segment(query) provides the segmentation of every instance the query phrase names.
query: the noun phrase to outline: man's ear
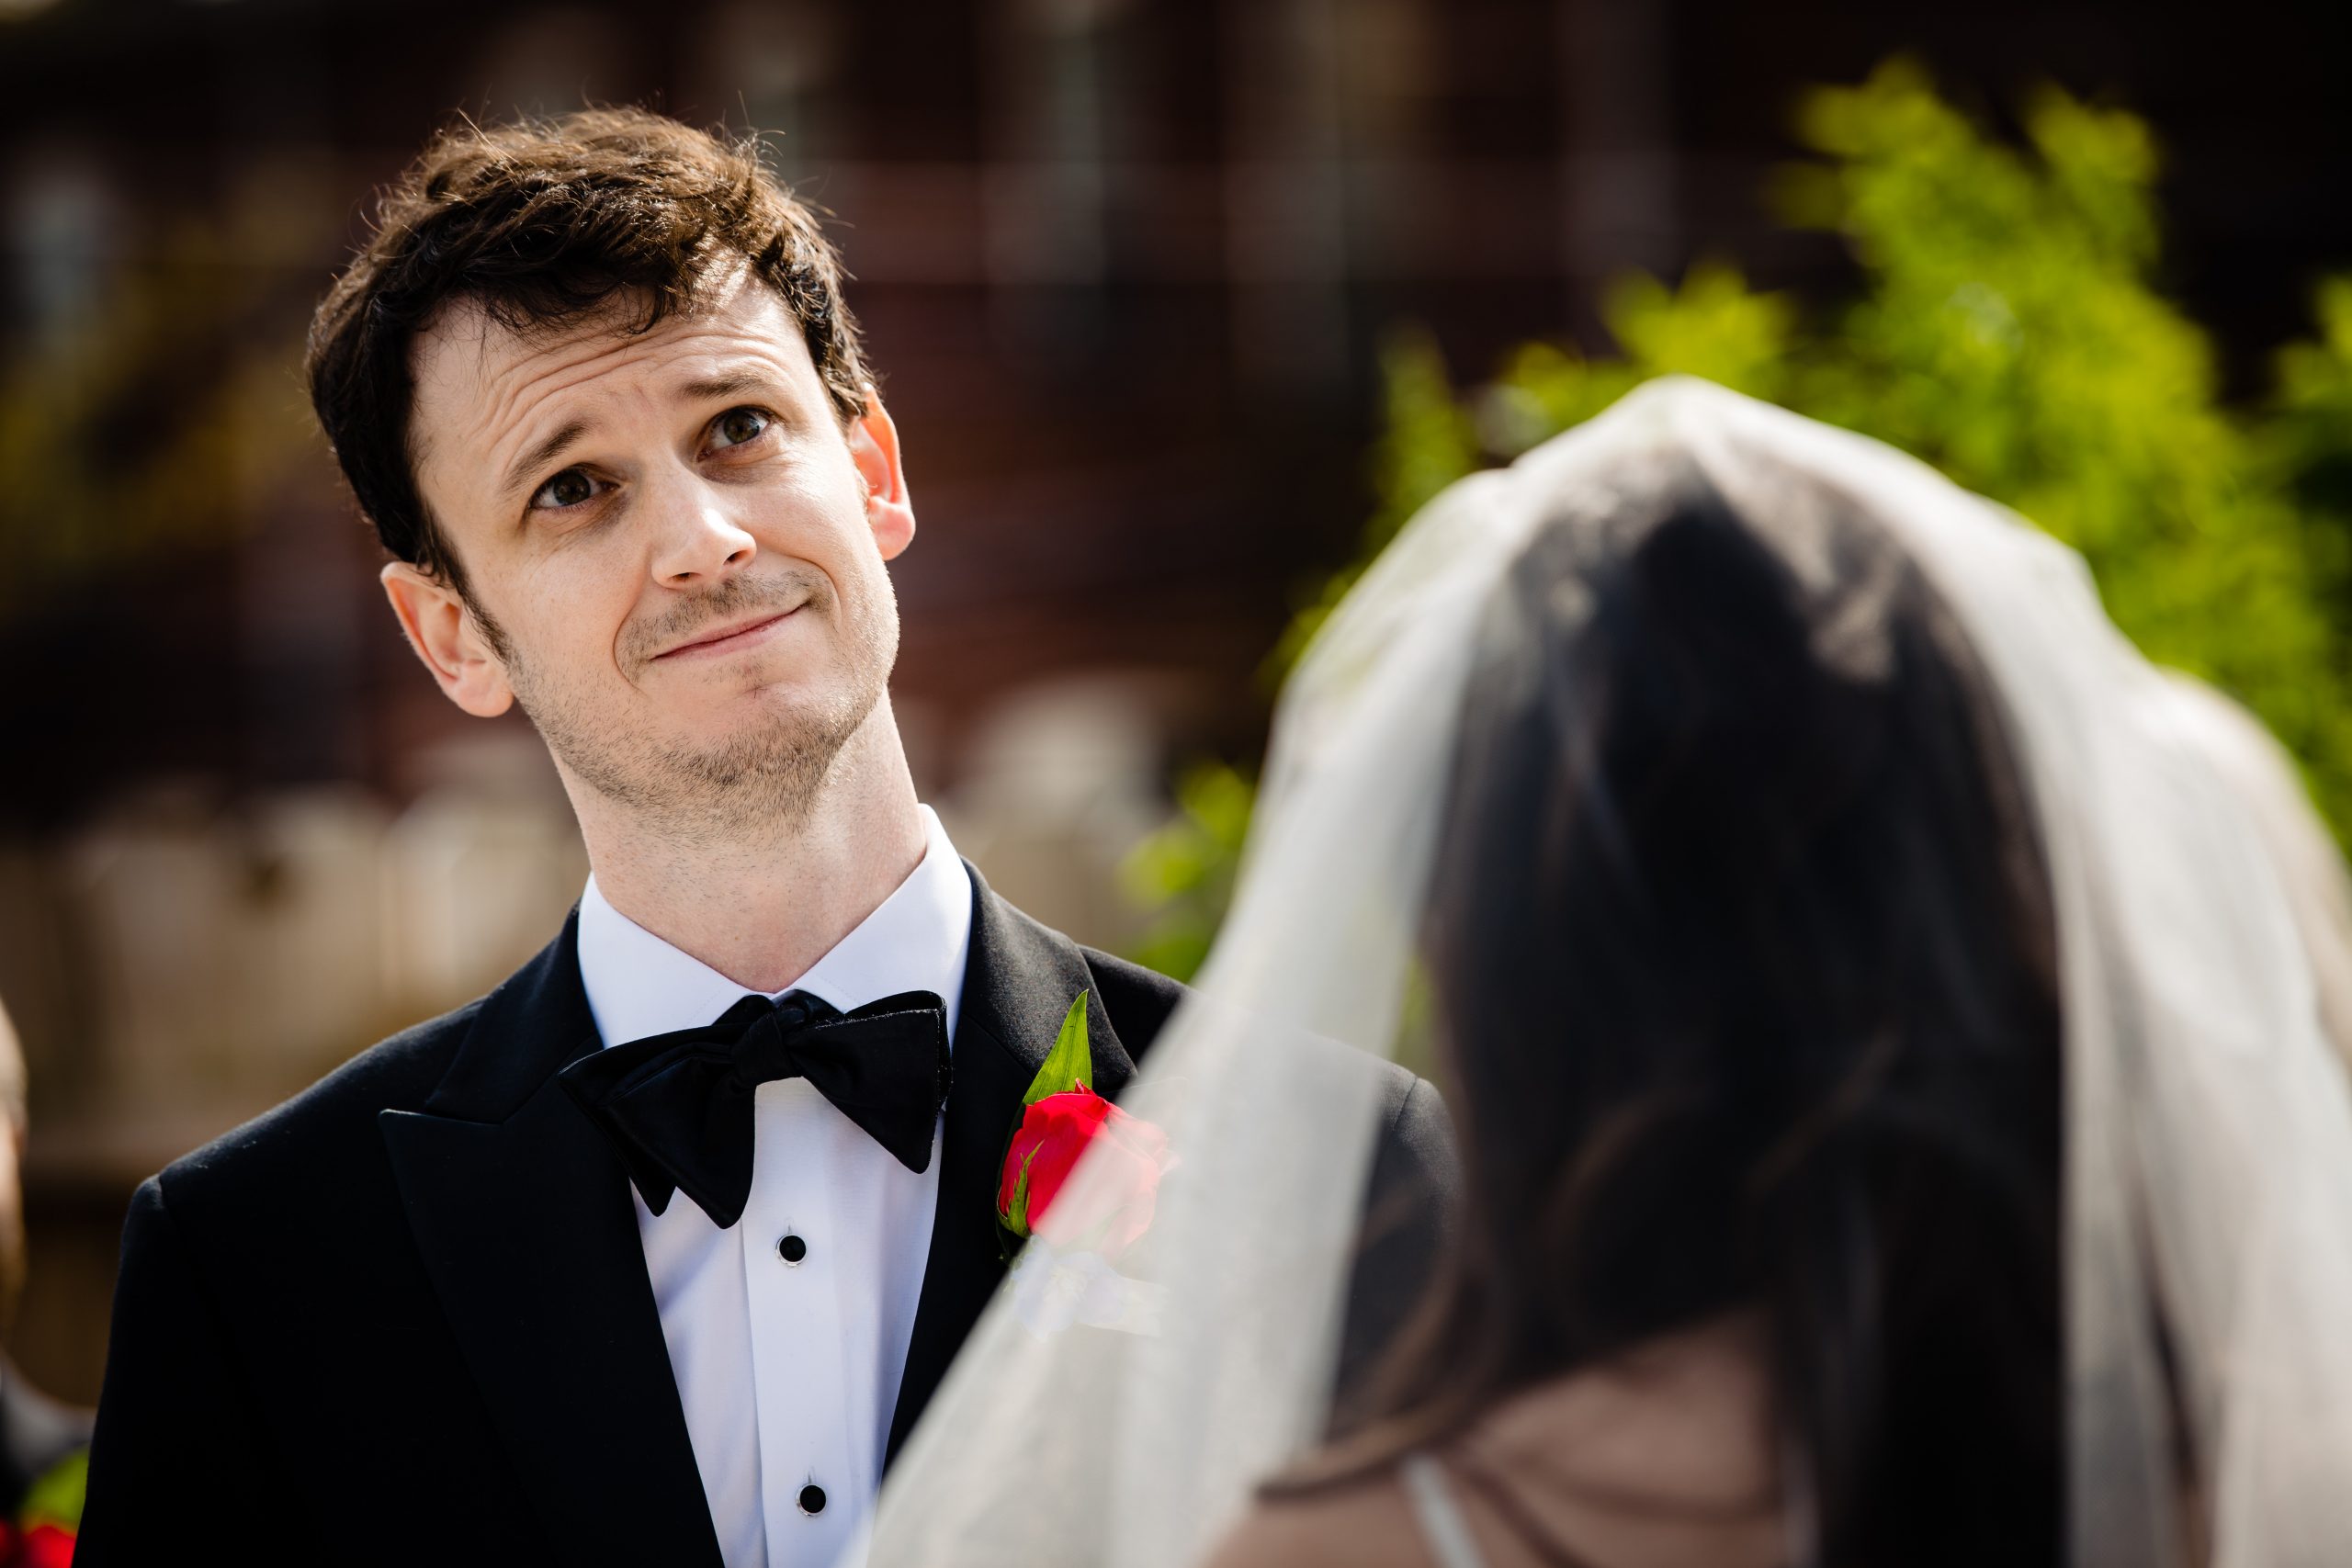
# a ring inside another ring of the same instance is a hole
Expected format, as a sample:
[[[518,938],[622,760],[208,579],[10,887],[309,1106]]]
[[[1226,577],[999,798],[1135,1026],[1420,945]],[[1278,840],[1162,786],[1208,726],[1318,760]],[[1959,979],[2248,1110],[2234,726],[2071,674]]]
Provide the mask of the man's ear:
[[[894,423],[871,386],[865,389],[865,412],[851,426],[846,434],[854,461],[867,488],[867,520],[884,560],[895,559],[910,543],[916,529],[916,521],[903,470],[898,435]]]
[[[411,647],[452,702],[475,716],[493,717],[506,711],[514,700],[504,667],[465,601],[453,587],[408,562],[395,560],[384,566],[379,577]]]

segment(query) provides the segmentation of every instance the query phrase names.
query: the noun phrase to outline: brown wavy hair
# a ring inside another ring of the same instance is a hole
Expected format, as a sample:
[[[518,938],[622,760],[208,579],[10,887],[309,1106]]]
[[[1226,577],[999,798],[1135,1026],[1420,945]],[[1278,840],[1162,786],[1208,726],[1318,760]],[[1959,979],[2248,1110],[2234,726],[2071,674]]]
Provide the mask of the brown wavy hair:
[[[1460,1134],[1465,1189],[1449,1259],[1340,1445],[1275,1491],[1332,1483],[1462,1432],[1500,1400],[1664,1335],[1739,1312],[1761,1321],[1783,1466],[1820,1564],[2057,1564],[2064,1540],[2060,1219],[2062,1078],[2055,931],[2047,880],[2002,716],[1957,622],[1898,545],[1827,487],[1783,489],[1770,517],[1744,516],[1690,467],[1669,458],[1612,502],[1547,528],[1510,572],[1466,706],[1423,937],[1440,1017],[1440,1073]]]
[[[485,128],[463,121],[438,133],[409,169],[380,195],[371,235],[318,307],[310,330],[306,369],[314,409],[358,502],[387,550],[466,591],[461,565],[418,494],[410,436],[413,341],[452,300],[473,299],[509,330],[559,330],[616,313],[616,330],[640,333],[700,303],[707,287],[739,260],[784,300],[800,324],[812,362],[843,423],[861,413],[870,379],[856,323],[842,299],[843,270],[813,214],[763,165],[756,136],[731,141],[642,109],[619,107]]]

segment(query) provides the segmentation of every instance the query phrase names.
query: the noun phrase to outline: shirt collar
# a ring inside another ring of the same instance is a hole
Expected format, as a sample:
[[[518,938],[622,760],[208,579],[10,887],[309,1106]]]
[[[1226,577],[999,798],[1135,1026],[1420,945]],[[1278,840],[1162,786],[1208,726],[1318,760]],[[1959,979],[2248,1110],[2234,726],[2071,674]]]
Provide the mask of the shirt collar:
[[[933,810],[925,806],[919,807],[926,836],[925,855],[907,879],[878,907],[795,982],[769,995],[804,990],[844,1012],[900,991],[931,991],[942,997],[951,1042],[957,1020],[972,920],[972,885]],[[707,1025],[749,990],[616,911],[605,897],[592,872],[580,901],[576,948],[588,1004],[604,1044],[609,1045],[656,1034]]]

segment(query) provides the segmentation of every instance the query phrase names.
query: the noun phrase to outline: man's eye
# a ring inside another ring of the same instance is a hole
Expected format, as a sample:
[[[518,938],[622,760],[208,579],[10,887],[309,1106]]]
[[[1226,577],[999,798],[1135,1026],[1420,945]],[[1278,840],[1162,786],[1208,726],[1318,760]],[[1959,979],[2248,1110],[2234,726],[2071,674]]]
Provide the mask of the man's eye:
[[[740,446],[755,439],[768,428],[771,417],[759,410],[746,407],[730,410],[719,416],[713,425],[714,446]]]
[[[534,508],[559,509],[576,505],[592,499],[596,492],[594,481],[582,470],[571,468],[553,477],[536,491],[530,503]]]

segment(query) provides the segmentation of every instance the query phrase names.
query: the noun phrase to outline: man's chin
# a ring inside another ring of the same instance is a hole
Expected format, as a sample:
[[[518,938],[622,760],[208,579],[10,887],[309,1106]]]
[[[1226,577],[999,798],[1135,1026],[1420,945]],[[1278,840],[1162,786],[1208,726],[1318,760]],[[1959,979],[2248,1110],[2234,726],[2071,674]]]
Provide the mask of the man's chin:
[[[837,679],[813,682],[806,670],[731,691],[647,691],[652,701],[605,723],[583,722],[560,706],[532,715],[564,772],[614,803],[659,814],[797,815],[815,801],[843,749],[882,705],[879,685],[868,694]]]
[[[828,771],[873,707],[860,709],[832,694],[815,699],[781,686],[752,694],[725,716],[726,721],[679,729],[657,756],[659,772],[719,787],[795,782],[809,787]]]

